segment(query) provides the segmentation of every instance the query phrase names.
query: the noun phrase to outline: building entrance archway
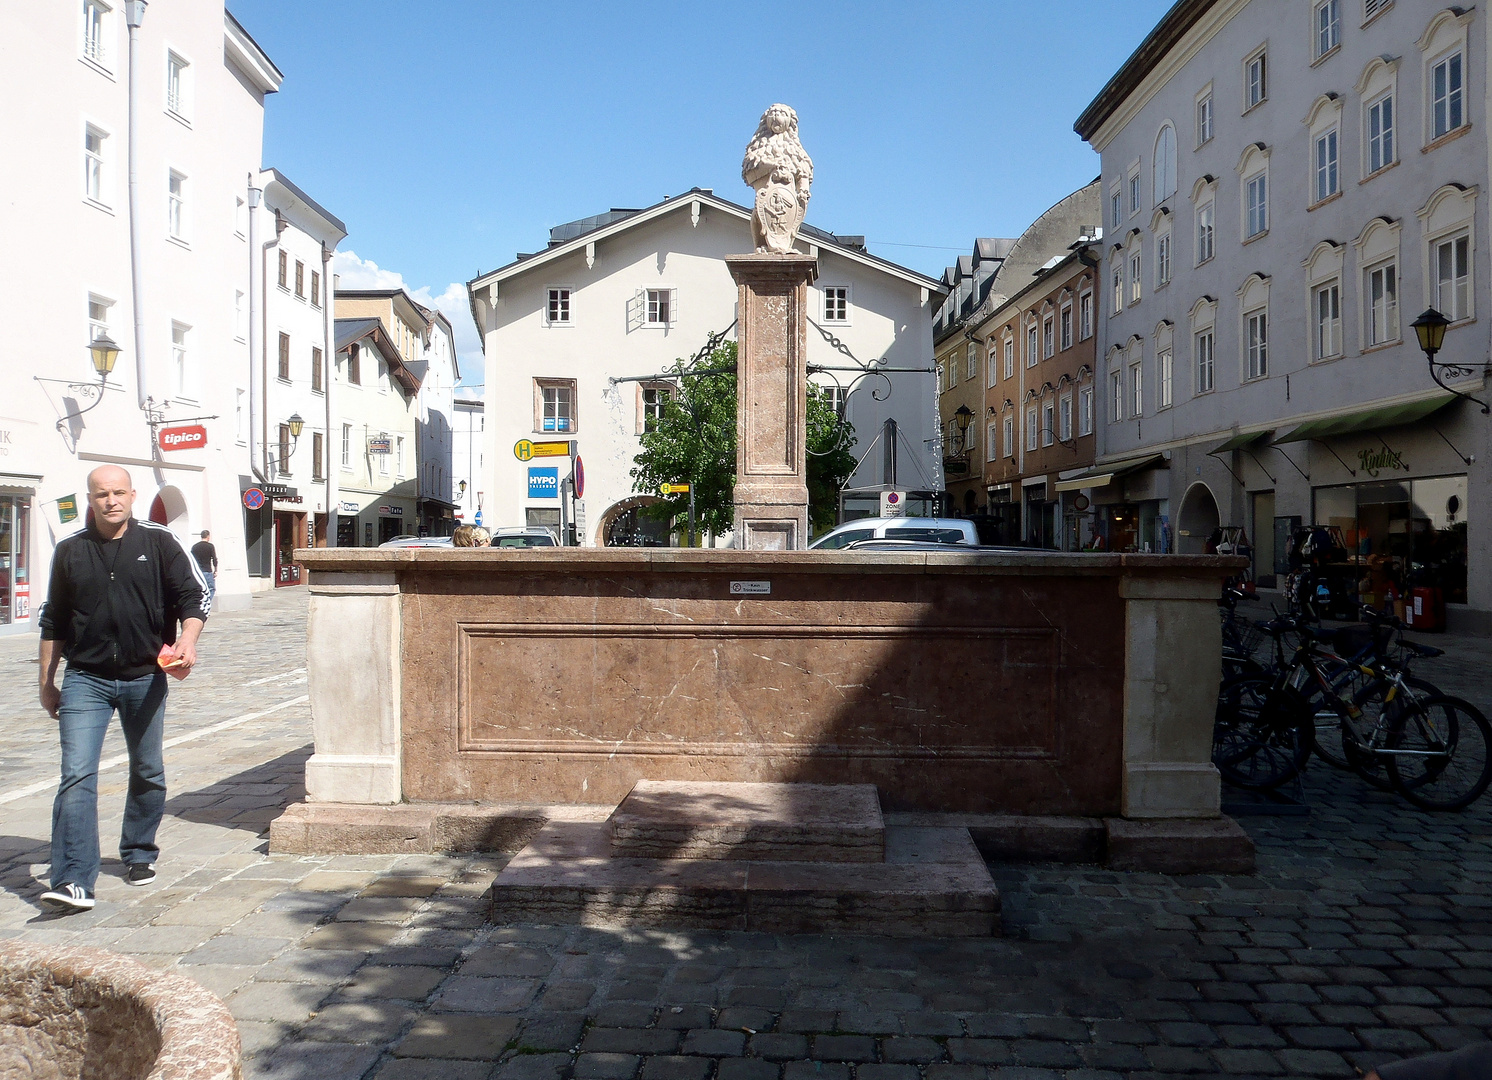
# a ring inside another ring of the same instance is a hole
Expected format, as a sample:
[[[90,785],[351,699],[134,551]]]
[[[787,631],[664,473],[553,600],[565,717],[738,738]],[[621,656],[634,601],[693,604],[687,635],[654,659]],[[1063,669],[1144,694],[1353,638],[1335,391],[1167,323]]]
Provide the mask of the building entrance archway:
[[[1202,554],[1206,552],[1208,540],[1221,525],[1218,504],[1210,489],[1204,482],[1199,481],[1192,484],[1183,498],[1177,521],[1177,553],[1182,554]]]
[[[669,522],[650,517],[640,512],[646,507],[664,501],[657,496],[639,495],[620,500],[602,514],[594,534],[598,546],[610,547],[623,546],[669,546]]]
[[[184,536],[188,525],[187,505],[184,496],[180,490],[173,486],[167,486],[160,489],[152,502],[148,519],[154,523],[163,525]]]

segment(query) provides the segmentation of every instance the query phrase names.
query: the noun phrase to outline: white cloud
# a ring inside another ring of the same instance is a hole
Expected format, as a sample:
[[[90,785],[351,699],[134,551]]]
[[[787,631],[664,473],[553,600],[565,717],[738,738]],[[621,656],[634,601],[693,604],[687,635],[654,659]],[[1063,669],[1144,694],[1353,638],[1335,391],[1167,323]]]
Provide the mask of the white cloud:
[[[431,286],[412,287],[399,272],[383,268],[371,260],[364,260],[350,250],[340,250],[334,253],[333,264],[339,287],[347,289],[382,289],[403,288],[421,305],[441,311],[453,326],[457,356],[464,382],[481,383],[484,371],[482,344],[471,314],[465,282],[452,282],[437,294]]]

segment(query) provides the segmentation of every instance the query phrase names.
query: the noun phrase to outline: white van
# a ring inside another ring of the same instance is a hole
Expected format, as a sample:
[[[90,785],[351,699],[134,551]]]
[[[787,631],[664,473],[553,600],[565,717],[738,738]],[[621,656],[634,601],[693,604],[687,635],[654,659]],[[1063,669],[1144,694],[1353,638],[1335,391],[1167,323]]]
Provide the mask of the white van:
[[[864,518],[840,525],[810,544],[810,550],[827,550],[840,549],[857,541],[872,539],[885,539],[915,541],[930,543],[979,546],[978,534],[972,521],[952,518],[904,517],[900,518]]]

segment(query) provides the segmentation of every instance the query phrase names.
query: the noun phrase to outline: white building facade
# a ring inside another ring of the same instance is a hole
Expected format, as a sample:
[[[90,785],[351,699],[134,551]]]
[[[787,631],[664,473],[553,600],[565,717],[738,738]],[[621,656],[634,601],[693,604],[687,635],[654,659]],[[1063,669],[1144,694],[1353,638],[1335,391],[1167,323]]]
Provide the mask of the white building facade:
[[[1201,551],[1220,525],[1247,529],[1257,579],[1266,587],[1282,580],[1290,535],[1303,524],[1338,529],[1361,580],[1360,599],[1378,603],[1420,587],[1437,590],[1461,625],[1492,629],[1492,534],[1488,528],[1489,422],[1478,407],[1445,392],[1433,383],[1410,322],[1431,306],[1452,319],[1439,359],[1469,365],[1455,384],[1480,396],[1491,340],[1484,312],[1488,268],[1487,13],[1418,0],[1328,0],[1288,5],[1252,0],[1200,0],[1176,5],[1079,119],[1076,129],[1101,153],[1105,219],[1100,362],[1101,465],[1111,478],[1093,492],[1101,528],[1115,549]]]
[[[5,143],[14,151],[0,170],[0,233],[6,238],[0,266],[0,314],[11,327],[47,327],[36,348],[22,348],[18,332],[0,374],[0,630],[33,628],[54,543],[85,524],[85,475],[102,462],[129,468],[139,495],[137,514],[167,523],[185,542],[202,529],[213,530],[220,557],[217,604],[224,609],[249,604],[239,480],[243,459],[234,428],[237,378],[222,378],[223,369],[241,370],[247,351],[243,328],[252,284],[247,202],[259,171],[265,96],[278,90],[282,74],[220,3],[140,5],[83,0],[25,5],[9,20],[0,47],[0,89],[8,102]],[[118,360],[103,389],[88,354],[90,342],[102,334],[119,344]],[[136,162],[132,264],[130,143]],[[131,49],[128,21],[142,12]]]
[[[419,380],[379,317],[367,316],[335,320],[336,364],[332,389],[338,413],[332,468],[336,475],[337,511],[336,547],[372,547],[397,537],[416,534],[418,486],[416,459]]]
[[[664,373],[676,360],[692,358],[713,334],[732,329],[739,293],[723,259],[752,249],[748,210],[700,188],[643,210],[614,212],[553,229],[549,247],[469,282],[473,313],[485,345],[486,429],[483,523],[489,527],[541,525],[557,528],[561,517],[561,488],[573,465],[570,456],[523,459],[520,442],[573,442],[586,476],[575,535],[582,546],[606,546],[644,527],[636,512],[658,496],[634,490],[630,473],[648,415],[669,386],[637,377]],[[942,490],[930,312],[944,293],[939,282],[870,255],[858,243],[805,227],[797,247],[819,258],[818,280],[811,288],[808,364],[825,369],[811,377],[833,388],[858,440],[853,452],[863,459],[849,486],[870,488],[884,481],[887,457],[896,462],[899,487]],[[862,379],[855,362],[884,361],[888,375]],[[897,421],[896,452],[888,456],[880,445],[889,419]]]
[[[458,524],[481,525],[485,522],[484,506],[485,448],[485,407],[480,393],[473,387],[457,388],[453,409],[453,447],[452,474],[457,507],[455,515]]]
[[[455,391],[460,375],[451,324],[442,312],[421,307],[429,323],[422,347],[423,370],[417,404],[418,428],[418,482],[419,526],[422,534],[439,536],[450,535],[458,521],[455,515],[453,458],[455,435]]]
[[[334,352],[330,262],[337,245],[346,235],[345,226],[275,169],[260,173],[262,199],[255,210],[262,259],[253,309],[260,319],[253,352],[235,389],[235,440],[243,452],[241,487],[263,490],[268,498],[259,509],[244,508],[244,530],[251,583],[258,588],[301,584],[301,571],[291,555],[296,547],[325,546],[329,506],[336,505],[335,471],[329,468],[333,440],[340,432],[334,394],[328,392],[329,359]],[[250,334],[245,326],[236,340],[246,343]]]

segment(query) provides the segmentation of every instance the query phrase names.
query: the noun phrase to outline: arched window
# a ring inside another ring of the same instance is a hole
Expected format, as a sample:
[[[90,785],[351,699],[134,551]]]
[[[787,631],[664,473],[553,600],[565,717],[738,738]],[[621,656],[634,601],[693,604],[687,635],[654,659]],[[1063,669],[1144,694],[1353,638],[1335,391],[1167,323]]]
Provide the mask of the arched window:
[[[1154,203],[1159,204],[1175,192],[1177,188],[1176,169],[1176,141],[1174,127],[1167,122],[1161,129],[1156,139],[1152,172],[1154,187]]]

